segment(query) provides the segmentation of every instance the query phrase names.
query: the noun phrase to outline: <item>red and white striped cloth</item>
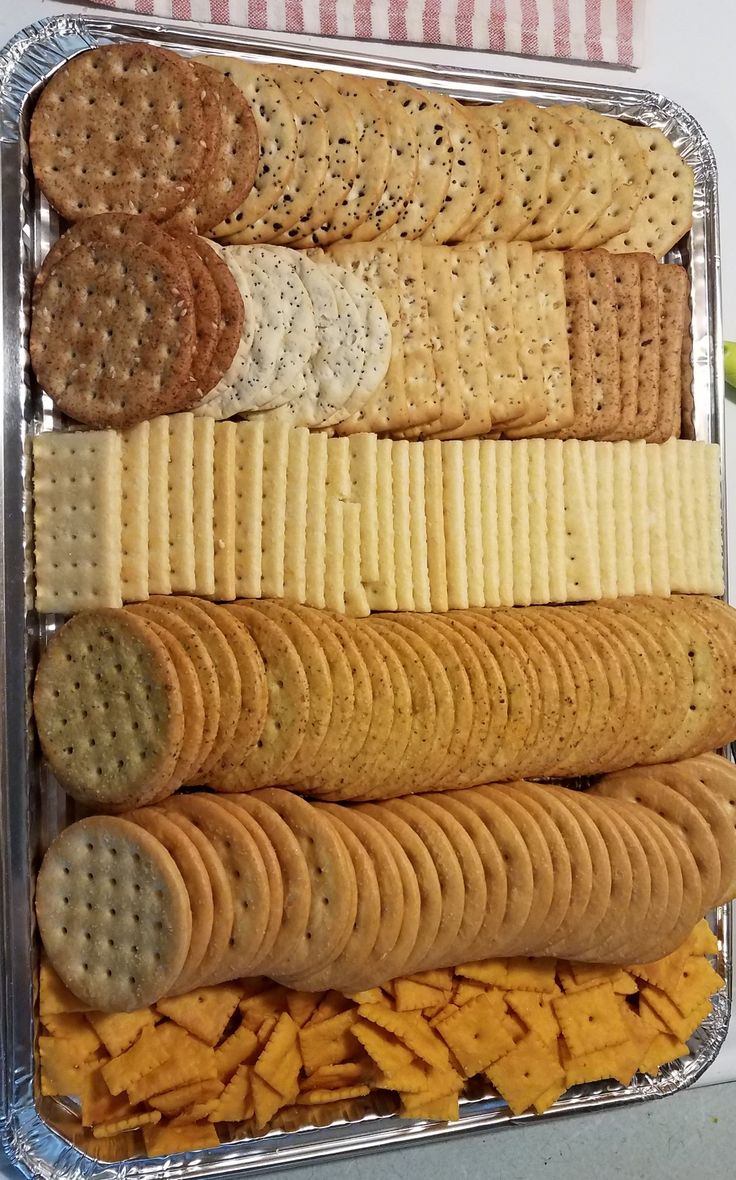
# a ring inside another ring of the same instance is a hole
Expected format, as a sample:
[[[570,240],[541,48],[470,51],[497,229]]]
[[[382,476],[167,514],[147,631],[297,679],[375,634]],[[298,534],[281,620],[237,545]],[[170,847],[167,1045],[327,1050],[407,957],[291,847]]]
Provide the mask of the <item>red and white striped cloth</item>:
[[[530,56],[612,63],[630,67],[638,66],[640,59],[643,0],[90,0],[98,5],[154,16],[238,26],[256,30],[281,31],[390,42],[407,42],[455,46]]]

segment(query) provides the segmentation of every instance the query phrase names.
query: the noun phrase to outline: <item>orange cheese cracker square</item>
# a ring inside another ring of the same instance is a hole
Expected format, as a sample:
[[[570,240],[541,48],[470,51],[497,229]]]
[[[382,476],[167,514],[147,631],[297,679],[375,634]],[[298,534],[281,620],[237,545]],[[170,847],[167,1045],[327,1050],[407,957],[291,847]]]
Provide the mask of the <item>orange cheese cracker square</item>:
[[[356,1054],[356,1041],[351,1030],[358,1017],[356,1009],[350,1009],[314,1025],[310,1024],[298,1031],[298,1039],[305,1070],[309,1073],[324,1065],[336,1064],[353,1059]]]
[[[213,1078],[201,1081],[193,1082],[158,1095],[152,1096],[148,1099],[148,1105],[168,1116],[175,1115],[197,1103],[201,1103],[219,1097],[225,1087],[220,1079]]]
[[[446,1069],[449,1065],[449,1054],[444,1042],[418,1013],[398,1013],[382,1005],[372,1004],[359,1006],[358,1013],[361,1018],[377,1025],[392,1033],[409,1048],[412,1053],[431,1065]]]
[[[574,961],[569,964],[576,984],[580,989],[606,982],[613,982],[620,970],[617,966],[606,964],[598,964]]]
[[[563,1076],[563,1080],[554,1083],[536,1099],[532,1105],[534,1110],[537,1115],[541,1115],[551,1108],[558,1099],[565,1093],[567,1086]]]
[[[256,1074],[252,1072],[251,1077],[255,1124],[258,1128],[262,1128],[268,1124],[273,1116],[287,1101],[281,1094]],[[293,1095],[288,1099],[289,1103],[297,1095]]]
[[[270,1017],[278,1017],[286,1007],[286,989],[281,986],[275,986],[243,999],[240,1001],[239,1008],[242,1014],[243,1023],[252,1031],[257,1033],[264,1021]]]
[[[86,1018],[112,1057],[117,1057],[131,1047],[145,1029],[154,1027],[156,1020],[154,1012],[150,1007],[123,1013],[88,1012]]]
[[[385,998],[381,988],[376,987],[356,992],[351,992],[345,993],[348,999],[359,1005],[362,1003],[371,1003],[382,1002]]]
[[[417,1011],[429,1006],[435,1006],[441,1004],[444,998],[443,992],[434,987],[412,979],[407,978],[395,980],[394,997],[396,1010],[400,1012],[407,1011]]]
[[[316,1089],[301,1092],[295,1101],[297,1105],[305,1106],[320,1105],[334,1101],[363,1097],[370,1093],[370,1087],[365,1084],[353,1084],[334,1089]]]
[[[230,1121],[240,1121],[253,1116],[254,1110],[252,1087],[252,1069],[247,1065],[240,1065],[221,1094],[216,1105],[208,1116],[211,1122]]]
[[[323,1022],[352,1008],[352,1003],[344,994],[332,990],[324,993],[307,1023],[311,1026]]]
[[[339,1088],[346,1085],[362,1083],[373,1074],[374,1070],[369,1058],[358,1062],[348,1062],[320,1067],[300,1082],[300,1089],[302,1093],[314,1089],[322,1089]]]
[[[144,1143],[148,1157],[169,1156],[180,1152],[198,1150],[218,1146],[220,1141],[214,1126],[206,1122],[184,1126],[173,1126],[163,1122],[155,1126],[145,1127],[143,1131]]]
[[[402,1094],[400,1111],[401,1117],[415,1119],[424,1119],[438,1121],[457,1121],[459,1117],[459,1103],[457,1093],[452,1092],[445,1095]]]
[[[228,1080],[240,1064],[250,1061],[255,1055],[259,1047],[258,1037],[243,1023],[215,1049],[215,1058],[218,1076],[222,1080]]]
[[[505,1001],[508,1006],[520,1019],[528,1030],[537,1032],[542,1040],[548,1043],[556,1041],[560,1033],[559,1023],[557,1019],[549,996],[544,993],[517,991],[510,991],[505,994]]]
[[[726,983],[705,958],[699,956],[687,958],[678,981],[672,986],[663,986],[662,990],[667,994],[683,1016],[687,1016],[720,990]]]
[[[390,1032],[368,1021],[358,1020],[351,1029],[353,1035],[383,1074],[390,1075],[413,1063],[414,1055],[412,1051]]]
[[[501,988],[508,987],[508,973],[509,959],[486,959],[466,963],[455,967],[455,975],[485,983]]]
[[[99,1049],[101,1041],[93,1027],[82,1013],[59,1013],[47,1014],[43,1022],[47,1031],[55,1038],[73,1042],[74,1046],[74,1053],[83,1055],[81,1059],[86,1059]]]
[[[558,990],[555,979],[556,965],[556,960],[549,958],[534,959],[519,957],[508,960],[508,969],[504,987],[509,990],[519,990],[548,993],[554,993]]]
[[[686,1041],[712,1010],[709,1000],[705,1000],[687,1015],[683,1016],[678,1008],[666,994],[650,985],[646,984],[641,990],[640,1006],[648,1005],[663,1022],[668,1030],[681,1041]]]
[[[428,1089],[428,1070],[425,1063],[415,1058],[413,1062],[392,1073],[382,1074],[374,1081],[374,1086],[379,1089],[386,1089],[404,1093],[426,1093]]]
[[[718,951],[718,939],[711,929],[705,917],[696,925],[685,943],[689,955],[715,955]]]
[[[84,1077],[80,1095],[81,1115],[83,1126],[90,1126],[119,1118],[130,1112],[130,1104],[125,1094],[111,1095],[99,1068],[91,1071]]]
[[[453,1003],[459,1007],[478,996],[486,994],[488,989],[481,984],[472,982],[465,980],[461,980],[457,982],[453,992]],[[495,988],[495,993],[501,995],[501,991]]]
[[[297,1079],[303,1063],[298,1043],[298,1027],[289,1014],[285,1011],[280,1017],[266,1045],[254,1063],[253,1070],[258,1076],[284,1097],[290,1097],[297,1089]]]
[[[617,1045],[626,1040],[626,1033],[619,1007],[619,1002],[609,981],[574,993],[553,997],[552,1004],[563,1035],[572,1055],[576,1056]]]
[[[657,1032],[645,1053],[641,1057],[639,1063],[639,1070],[643,1073],[656,1076],[661,1066],[675,1060],[688,1056],[689,1052],[688,1046],[677,1037],[667,1033]]]
[[[114,1058],[102,1067],[102,1074],[112,1094],[118,1094],[124,1090],[128,1090],[144,1076],[168,1060],[176,1043],[181,1041],[187,1034],[173,1025],[146,1028],[136,1042],[122,1054]]]
[[[139,1111],[103,1124],[99,1124],[93,1128],[93,1134],[95,1138],[109,1138],[129,1130],[142,1128],[159,1123],[161,1119],[161,1113],[157,1111]]]
[[[176,1048],[169,1060],[147,1073],[135,1083],[127,1087],[131,1102],[136,1103],[191,1082],[200,1081],[217,1076],[217,1071],[214,1050],[198,1041],[181,1030],[177,1030],[182,1032],[185,1038]]]
[[[477,1074],[513,1048],[513,1041],[504,1024],[506,1011],[504,1002],[500,996],[492,997],[486,993],[469,1001],[457,1013],[436,1024],[436,1030],[448,1046],[467,1078]]]
[[[321,994],[288,990],[286,998],[288,1011],[292,1018],[299,1027],[303,1027],[313,1014],[320,1001]]]
[[[196,1123],[206,1119],[210,1119],[212,1113],[218,1105],[218,1099],[214,1097],[193,1104],[182,1111],[177,1115],[170,1119],[170,1124],[173,1126],[186,1125]]]
[[[564,1081],[564,1074],[558,1055],[557,1046],[545,1044],[536,1033],[530,1032],[508,1053],[485,1070],[485,1075],[508,1105],[514,1114],[521,1114],[554,1085]]]
[[[241,998],[242,990],[238,985],[222,983],[216,986],[202,988],[182,995],[160,1000],[157,1004],[158,1011],[202,1041],[212,1046],[218,1042],[224,1031]]]
[[[46,959],[42,958],[39,969],[39,1010],[42,1023],[46,1023],[46,1017],[54,1014],[68,1012],[86,1012],[90,1010],[89,1006],[75,996],[66,987]]]

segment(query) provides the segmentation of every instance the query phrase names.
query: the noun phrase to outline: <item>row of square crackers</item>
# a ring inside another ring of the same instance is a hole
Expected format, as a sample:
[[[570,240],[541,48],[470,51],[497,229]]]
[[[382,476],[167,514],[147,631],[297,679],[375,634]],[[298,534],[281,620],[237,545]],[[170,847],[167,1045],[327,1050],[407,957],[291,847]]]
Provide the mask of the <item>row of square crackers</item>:
[[[543,440],[391,441],[368,434],[339,439],[266,421],[223,423],[184,414],[158,418],[125,432],[44,433],[33,440],[36,603],[40,610],[63,612],[144,599],[152,594],[189,593],[220,599],[275,597],[362,616],[373,610],[441,611],[470,606],[507,606],[674,592],[722,594],[723,589],[719,447],[675,439],[664,445]]]

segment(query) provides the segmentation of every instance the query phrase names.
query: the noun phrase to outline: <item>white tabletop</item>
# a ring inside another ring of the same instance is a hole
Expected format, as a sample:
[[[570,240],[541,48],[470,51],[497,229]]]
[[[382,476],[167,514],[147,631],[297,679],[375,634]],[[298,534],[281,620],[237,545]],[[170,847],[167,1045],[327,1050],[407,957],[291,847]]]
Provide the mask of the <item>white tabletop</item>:
[[[389,50],[398,57],[463,65],[469,68],[488,69],[653,89],[681,104],[695,116],[711,140],[718,164],[721,211],[723,325],[725,338],[736,339],[736,217],[728,216],[736,197],[736,121],[734,117],[734,45],[736,37],[736,5],[724,0],[638,0],[646,6],[644,64],[635,72],[614,68],[529,59],[450,49],[392,45]],[[0,46],[22,26],[64,12],[85,11],[96,16],[105,12],[98,8],[47,0],[0,0]],[[705,1084],[736,1080],[736,1022],[732,1022],[731,1031],[719,1058],[705,1076]],[[728,500],[731,595],[736,595],[736,479],[731,479]],[[726,453],[736,442],[736,403],[726,402]],[[295,38],[304,43],[319,44],[319,38]],[[345,48],[356,49],[356,42],[344,42]],[[672,1177],[686,1174],[673,1170],[665,1173]],[[726,1176],[725,1172],[711,1171],[711,1176]],[[654,1167],[647,1176],[661,1175]],[[377,46],[359,45],[369,52]]]

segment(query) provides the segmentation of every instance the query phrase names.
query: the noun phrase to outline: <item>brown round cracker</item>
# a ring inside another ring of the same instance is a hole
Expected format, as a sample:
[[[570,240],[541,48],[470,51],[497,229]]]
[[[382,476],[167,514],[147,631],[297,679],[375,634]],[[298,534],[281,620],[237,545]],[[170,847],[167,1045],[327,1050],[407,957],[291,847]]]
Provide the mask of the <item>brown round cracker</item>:
[[[121,818],[98,816],[80,821],[64,829],[47,850],[36,883],[35,905],[41,938],[50,961],[65,986],[94,1010],[128,1012],[156,1002],[173,986],[184,965],[190,942],[192,920],[188,893],[174,860],[158,840],[137,825]]]
[[[164,255],[137,240],[113,242],[90,241],[76,248],[56,263],[34,295],[30,340],[31,358],[36,377],[60,410],[86,425],[121,428],[190,406],[193,395],[189,382],[195,339],[192,295],[180,283],[180,271]]]
[[[100,46],[69,59],[47,82],[32,114],[29,149],[35,177],[52,205],[70,222],[97,213],[117,211],[146,213],[158,221],[169,217],[186,202],[209,159],[213,129],[207,120],[196,77],[186,62],[172,52],[141,41]]]
[[[210,371],[206,379],[209,388],[213,389],[230,367],[237,353],[244,335],[247,337],[247,331],[244,327],[245,309],[243,297],[229,267],[212,246],[203,238],[193,236],[191,240],[192,247],[196,250],[208,270],[217,290],[220,300],[220,317],[219,331]]]
[[[208,268],[191,242],[191,234],[181,233],[176,235],[176,243],[184,256],[192,284],[195,331],[194,348],[191,361],[191,374],[199,395],[207,394],[216,382],[209,383],[213,371],[211,367],[220,332],[221,308],[219,293]]]
[[[143,621],[113,608],[102,608],[72,617],[54,637],[40,659],[33,694],[34,717],[44,755],[60,783],[74,798],[90,807],[115,811],[145,803],[173,779],[183,739],[184,721],[181,691],[176,671],[164,644]]]

